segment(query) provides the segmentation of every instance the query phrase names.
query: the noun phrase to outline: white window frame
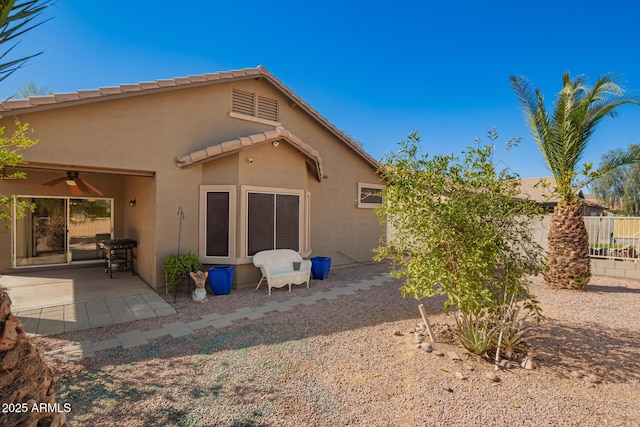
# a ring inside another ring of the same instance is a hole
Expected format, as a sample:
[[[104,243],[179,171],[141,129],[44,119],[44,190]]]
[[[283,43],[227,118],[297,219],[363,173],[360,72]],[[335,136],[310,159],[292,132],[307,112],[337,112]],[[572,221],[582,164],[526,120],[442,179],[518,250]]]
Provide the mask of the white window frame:
[[[245,259],[252,260],[253,256],[248,256],[248,193],[257,193],[291,195],[295,195],[299,197],[298,216],[299,240],[298,245],[301,256],[309,256],[311,252],[309,244],[310,228],[310,195],[308,191],[295,189],[268,187],[250,186],[243,185],[241,188],[241,195],[242,199],[241,208],[240,219],[242,226],[240,233],[240,239],[241,245],[240,252]]]
[[[202,263],[207,264],[217,263],[223,260],[230,263],[235,263],[237,226],[236,218],[237,194],[237,187],[234,185],[200,185],[199,234],[199,258]],[[229,231],[228,256],[206,256],[207,225],[207,192],[227,192],[229,195]]]
[[[358,208],[375,208],[381,205],[383,203],[370,203],[362,202],[362,188],[369,188],[381,190],[382,192],[386,187],[385,185],[377,184],[362,182],[358,182],[358,190],[357,197],[358,205],[357,203]]]

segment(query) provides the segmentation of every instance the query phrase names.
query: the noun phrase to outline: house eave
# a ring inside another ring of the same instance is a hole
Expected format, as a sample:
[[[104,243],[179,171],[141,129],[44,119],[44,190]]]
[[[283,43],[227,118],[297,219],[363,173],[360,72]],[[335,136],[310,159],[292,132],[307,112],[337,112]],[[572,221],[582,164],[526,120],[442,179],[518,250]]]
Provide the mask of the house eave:
[[[259,145],[283,140],[290,144],[307,158],[314,166],[318,181],[322,182],[324,176],[322,160],[319,152],[293,134],[289,131],[281,127],[260,133],[238,138],[209,146],[180,156],[176,160],[176,165],[181,168],[218,159],[253,147]]]
[[[342,142],[375,169],[379,169],[380,163],[372,157],[357,144],[337,128],[262,66],[254,68],[248,68],[223,72],[212,73],[130,84],[124,84],[116,86],[96,89],[42,96],[31,97],[23,99],[8,100],[0,103],[0,114],[5,116],[12,115],[26,114],[93,103],[98,102],[177,90],[188,87],[190,88],[250,79],[264,79],[286,97],[293,104],[310,116],[331,134]]]

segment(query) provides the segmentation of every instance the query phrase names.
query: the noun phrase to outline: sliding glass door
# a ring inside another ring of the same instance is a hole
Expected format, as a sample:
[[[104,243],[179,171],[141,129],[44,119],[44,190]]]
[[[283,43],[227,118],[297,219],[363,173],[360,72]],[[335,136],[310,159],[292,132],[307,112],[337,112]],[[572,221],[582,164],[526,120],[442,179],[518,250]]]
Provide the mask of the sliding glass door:
[[[98,245],[101,240],[110,240],[112,227],[111,218],[111,200],[107,199],[69,199],[69,218],[68,225],[70,261],[94,260],[103,258],[101,249]]]
[[[112,199],[103,199],[24,197],[20,196],[18,200],[33,204],[35,208],[33,212],[27,212],[24,217],[15,221],[14,232],[14,250],[13,259],[15,267],[26,266],[63,264],[76,261],[100,260],[102,256],[98,243],[112,236],[113,223],[112,210]]]

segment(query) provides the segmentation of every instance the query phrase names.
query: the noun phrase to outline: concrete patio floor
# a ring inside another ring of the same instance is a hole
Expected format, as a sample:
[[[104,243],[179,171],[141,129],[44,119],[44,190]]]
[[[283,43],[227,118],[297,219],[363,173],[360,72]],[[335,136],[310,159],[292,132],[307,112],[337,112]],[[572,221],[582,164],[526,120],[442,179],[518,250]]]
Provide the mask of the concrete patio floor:
[[[174,314],[175,310],[161,297],[143,281],[129,272],[114,272],[112,280],[104,271],[103,265],[87,267],[50,270],[33,270],[0,276],[0,285],[8,289],[8,293],[12,301],[12,311],[22,322],[28,335],[35,336],[51,335],[154,317]]]

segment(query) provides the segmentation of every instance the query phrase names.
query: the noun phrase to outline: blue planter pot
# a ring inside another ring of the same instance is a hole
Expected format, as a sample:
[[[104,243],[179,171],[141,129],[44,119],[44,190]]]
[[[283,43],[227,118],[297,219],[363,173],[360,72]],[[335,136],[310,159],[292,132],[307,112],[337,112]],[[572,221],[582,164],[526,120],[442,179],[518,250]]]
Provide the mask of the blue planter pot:
[[[233,274],[234,270],[232,265],[220,265],[214,266],[208,269],[208,276],[211,290],[214,295],[228,295],[231,291],[233,280]]]
[[[312,257],[310,259],[312,263],[311,272],[314,279],[320,280],[324,280],[328,275],[330,269],[331,261],[331,257]]]

